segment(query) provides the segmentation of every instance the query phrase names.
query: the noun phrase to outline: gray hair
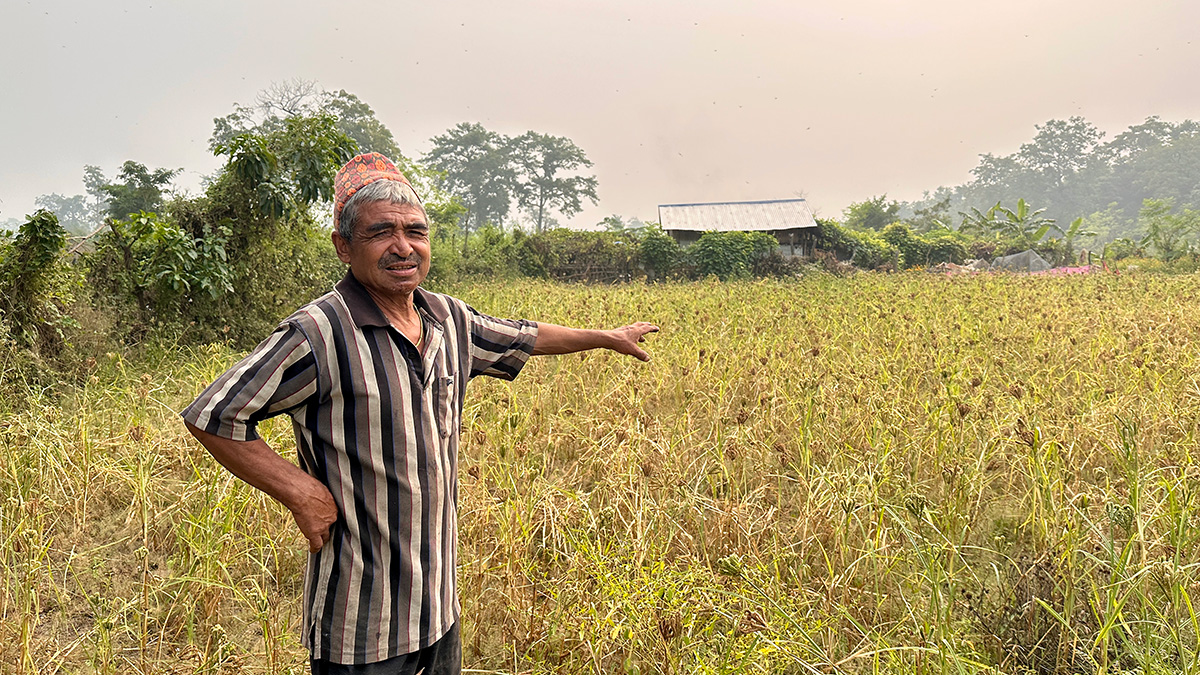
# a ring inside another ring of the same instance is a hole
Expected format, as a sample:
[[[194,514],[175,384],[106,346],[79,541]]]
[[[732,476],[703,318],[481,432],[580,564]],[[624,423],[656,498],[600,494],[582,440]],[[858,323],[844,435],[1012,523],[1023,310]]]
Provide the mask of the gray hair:
[[[367,204],[378,202],[388,202],[392,204],[407,204],[419,208],[428,225],[428,217],[418,196],[411,186],[400,181],[384,179],[372,182],[357,191],[343,207],[337,225],[337,230],[342,239],[348,242],[352,240],[360,209]]]

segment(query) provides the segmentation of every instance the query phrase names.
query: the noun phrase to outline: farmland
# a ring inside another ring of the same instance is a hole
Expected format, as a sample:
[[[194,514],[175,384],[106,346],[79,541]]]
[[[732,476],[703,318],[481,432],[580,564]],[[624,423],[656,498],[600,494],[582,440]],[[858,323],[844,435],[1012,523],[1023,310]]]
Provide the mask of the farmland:
[[[487,672],[990,672],[1200,672],[1197,492],[1200,488],[1200,278],[1143,274],[1060,278],[863,273],[847,278],[816,274],[794,281],[583,286],[526,281],[444,288],[484,312],[595,328],[648,319],[664,329],[650,339],[651,364],[604,353],[534,359],[514,383],[476,380],[467,396],[460,463],[460,569],[465,667]],[[99,357],[76,382],[0,403],[0,667],[3,672],[166,673],[307,672],[298,638],[303,543],[286,510],[227,474],[187,434],[174,412],[239,356],[221,343],[194,349],[161,344]],[[264,436],[287,456],[295,457],[287,419],[263,424]]]

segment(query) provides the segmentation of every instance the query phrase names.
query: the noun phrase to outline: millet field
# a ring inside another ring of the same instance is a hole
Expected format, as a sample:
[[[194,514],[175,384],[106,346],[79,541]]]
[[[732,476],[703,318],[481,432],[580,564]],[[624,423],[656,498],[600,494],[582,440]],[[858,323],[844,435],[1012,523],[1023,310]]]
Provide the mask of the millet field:
[[[1200,673],[1200,520],[1195,516],[1200,490],[1200,277],[1140,274],[1039,277],[861,273],[845,279],[818,273],[793,281],[586,286],[527,281],[454,286],[444,289],[487,313],[594,328],[647,319],[663,328],[649,340],[650,364],[606,352],[533,359],[514,383],[478,379],[468,391],[459,470],[460,557],[464,669],[479,673]],[[7,673],[305,673],[309,667],[298,637],[305,544],[285,509],[228,474],[188,435],[175,412],[241,355],[218,343],[201,349],[147,346],[90,361],[76,382],[0,402],[0,671]],[[278,418],[262,426],[268,441],[294,459],[290,421]]]

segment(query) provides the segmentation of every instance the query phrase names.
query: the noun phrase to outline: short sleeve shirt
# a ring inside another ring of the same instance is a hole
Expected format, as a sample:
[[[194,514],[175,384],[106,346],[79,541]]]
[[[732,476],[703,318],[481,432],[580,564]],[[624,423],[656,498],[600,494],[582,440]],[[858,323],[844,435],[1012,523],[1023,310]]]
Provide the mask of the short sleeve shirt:
[[[344,664],[372,663],[429,647],[448,631],[460,615],[456,587],[457,511],[457,453],[463,397],[467,382],[478,375],[514,379],[530,356],[538,332],[536,323],[486,317],[455,298],[416,289],[413,300],[426,329],[421,352],[392,326],[364,288],[349,272],[333,291],[298,310],[250,354],[214,381],[182,414],[187,423],[213,434],[236,441],[257,439],[256,423],[282,413],[292,417],[300,467],[329,487],[340,513],[328,544],[309,557],[305,575],[302,639],[314,657]]]

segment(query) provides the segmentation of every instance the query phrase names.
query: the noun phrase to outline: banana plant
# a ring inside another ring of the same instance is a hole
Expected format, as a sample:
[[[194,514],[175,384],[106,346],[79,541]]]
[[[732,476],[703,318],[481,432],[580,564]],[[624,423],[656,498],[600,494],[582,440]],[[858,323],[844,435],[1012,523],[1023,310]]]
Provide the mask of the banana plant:
[[[998,234],[1020,240],[1026,247],[1031,247],[1043,238],[1055,224],[1054,219],[1040,217],[1045,209],[1032,210],[1023,198],[1018,200],[1017,209],[1013,210],[997,205],[997,210],[1004,215],[1004,219],[996,219]]]
[[[1065,248],[1067,258],[1071,260],[1074,256],[1073,242],[1079,237],[1092,237],[1098,234],[1093,231],[1083,229],[1084,217],[1078,217],[1072,221],[1065,231],[1057,225],[1052,225],[1052,228],[1060,234]]]
[[[978,208],[971,207],[969,212],[958,212],[962,219],[959,229],[960,232],[981,236],[988,234],[996,230],[996,219],[995,215],[1000,206],[1000,201],[985,212],[981,212]]]

